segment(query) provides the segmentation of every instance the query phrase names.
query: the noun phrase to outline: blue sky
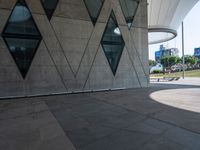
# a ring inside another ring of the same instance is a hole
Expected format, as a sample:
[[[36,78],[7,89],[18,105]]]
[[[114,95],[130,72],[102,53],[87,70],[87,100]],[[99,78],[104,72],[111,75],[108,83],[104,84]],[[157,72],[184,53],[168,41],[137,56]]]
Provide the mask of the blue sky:
[[[185,54],[188,54],[193,55],[194,53],[194,48],[199,47],[200,47],[200,9],[200,2],[198,2],[194,7],[188,14],[185,18],[184,21],[184,25],[185,49]],[[182,41],[181,24],[180,26],[177,32],[178,32],[178,36],[175,39],[168,42],[162,43],[161,44],[163,44],[168,48],[178,48],[180,52],[179,55],[182,56]],[[156,45],[150,45],[149,48],[149,58],[154,60],[154,55],[155,51],[159,50],[159,48],[160,44],[155,44]]]

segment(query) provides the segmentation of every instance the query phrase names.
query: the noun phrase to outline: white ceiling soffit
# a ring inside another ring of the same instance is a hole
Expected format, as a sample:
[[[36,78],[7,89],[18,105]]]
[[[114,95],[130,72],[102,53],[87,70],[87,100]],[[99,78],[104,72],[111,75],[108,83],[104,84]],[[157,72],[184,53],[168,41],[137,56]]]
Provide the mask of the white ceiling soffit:
[[[176,31],[185,17],[188,13],[194,6],[199,0],[148,0],[148,21],[149,31],[151,35],[149,37],[149,44],[154,44],[170,40],[176,37],[177,34]],[[170,31],[169,34],[173,33],[174,36],[172,37],[167,36],[166,32],[167,30]],[[163,33],[162,39],[159,39],[158,32],[159,29],[159,35],[161,35],[162,31],[163,28]],[[166,36],[166,39],[164,38],[163,37]],[[155,33],[155,37],[154,35]]]

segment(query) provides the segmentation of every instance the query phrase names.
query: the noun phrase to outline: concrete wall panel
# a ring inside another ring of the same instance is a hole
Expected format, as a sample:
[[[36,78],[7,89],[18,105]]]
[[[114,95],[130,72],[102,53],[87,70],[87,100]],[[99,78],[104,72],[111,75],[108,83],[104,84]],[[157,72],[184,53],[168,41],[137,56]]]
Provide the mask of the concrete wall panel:
[[[65,18],[54,17],[54,18],[52,21],[52,25],[54,29],[56,34],[59,35],[58,38],[64,51],[66,56],[69,61],[70,66],[71,66],[74,73],[76,74],[77,71],[84,53],[89,41],[93,30],[93,26],[91,22],[87,21],[74,20]]]
[[[118,89],[142,87],[147,87],[149,80],[148,59],[147,8],[147,4],[146,0],[142,0],[140,4],[134,21],[133,26],[129,31],[122,11],[119,2],[115,0],[105,0],[105,1],[96,24],[95,27],[92,23],[83,0],[60,0],[52,17],[51,21],[49,21],[39,0],[26,0],[27,4],[30,9],[43,38],[25,80],[22,77],[2,37],[0,37],[0,97],[39,95],[57,93],[65,93],[74,92],[93,91],[113,89]],[[100,43],[109,17],[112,10],[114,12],[125,42],[124,50],[115,76],[113,75],[104,52]],[[0,0],[0,32],[2,32],[8,18],[17,0]]]
[[[61,17],[74,19],[81,20],[85,20],[90,21],[90,18],[87,12],[87,10],[84,4],[83,0],[60,0],[58,4],[57,8],[54,15],[55,16]]]
[[[0,9],[12,9],[14,6],[17,0],[0,0]]]

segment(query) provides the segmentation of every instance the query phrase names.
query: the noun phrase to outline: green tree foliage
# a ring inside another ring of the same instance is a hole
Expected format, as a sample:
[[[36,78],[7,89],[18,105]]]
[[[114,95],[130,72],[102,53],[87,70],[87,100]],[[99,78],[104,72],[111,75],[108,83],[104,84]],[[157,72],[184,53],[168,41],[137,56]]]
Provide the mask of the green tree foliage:
[[[170,67],[181,62],[181,58],[177,56],[165,56],[167,57],[162,57],[161,60],[161,64],[165,67]]]
[[[157,62],[153,60],[149,60],[149,64],[150,66],[154,66],[158,63]]]
[[[161,60],[161,64],[165,67],[169,67],[169,57],[167,55],[166,57],[162,57]]]
[[[168,59],[169,63],[169,67],[170,66],[177,64],[178,60],[178,57],[176,56],[172,56],[168,57],[169,61]]]
[[[177,63],[182,63],[182,58],[178,57],[177,58]]]
[[[198,61],[196,57],[190,55],[186,55],[185,58],[185,63],[186,65],[191,67],[195,65],[196,63],[197,65],[197,61]]]

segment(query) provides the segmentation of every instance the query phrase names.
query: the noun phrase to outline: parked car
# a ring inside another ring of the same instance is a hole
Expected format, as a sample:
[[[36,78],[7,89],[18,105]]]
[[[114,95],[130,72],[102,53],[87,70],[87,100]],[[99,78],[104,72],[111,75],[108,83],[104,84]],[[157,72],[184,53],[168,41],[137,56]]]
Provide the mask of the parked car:
[[[185,71],[186,70],[188,69],[186,64],[185,66],[184,64],[184,66],[181,64],[178,64],[171,66],[171,71],[175,72],[179,72],[183,70],[183,67]]]
[[[153,66],[150,70],[150,73],[159,72],[163,72],[163,65],[159,63],[157,64],[155,65],[157,66]]]

